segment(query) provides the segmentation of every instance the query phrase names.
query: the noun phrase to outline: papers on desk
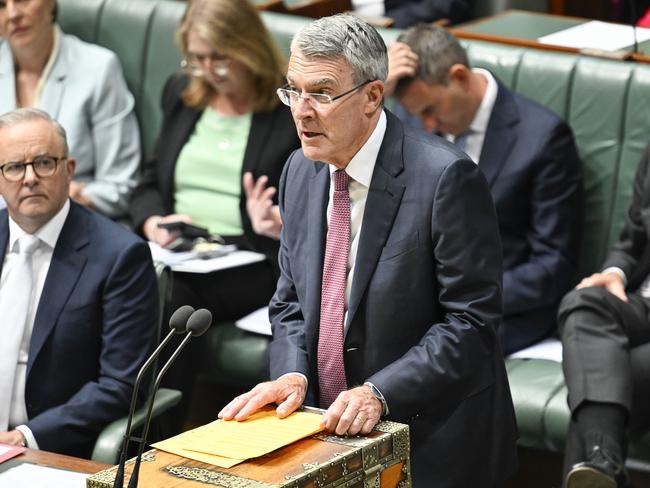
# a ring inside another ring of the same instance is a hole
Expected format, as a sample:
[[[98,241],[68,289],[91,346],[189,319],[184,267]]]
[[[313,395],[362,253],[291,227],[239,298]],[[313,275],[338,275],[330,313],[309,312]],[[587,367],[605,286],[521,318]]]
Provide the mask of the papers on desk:
[[[262,261],[266,259],[265,255],[250,251],[236,250],[223,256],[206,259],[201,258],[198,253],[192,251],[188,252],[173,252],[163,248],[155,243],[149,242],[153,260],[163,262],[171,267],[173,271],[179,272],[196,273],[207,273],[246,265]]]
[[[0,474],[0,486],[5,487],[53,488],[86,488],[86,478],[90,475],[26,463],[22,463]]]
[[[21,454],[25,451],[25,447],[13,446],[12,445],[0,444],[0,463],[1,463]]]
[[[239,328],[246,331],[268,336],[272,336],[272,331],[268,313],[269,315],[268,307],[264,307],[255,311],[236,321],[235,325]]]
[[[598,21],[591,21],[541,37],[537,40],[541,43],[580,49],[592,49],[606,51],[615,51],[624,49],[634,45],[634,32],[631,26],[609,23]],[[637,28],[637,39],[639,43],[643,42],[650,39],[650,29],[644,28]]]
[[[240,422],[219,420],[152,445],[152,447],[184,457],[226,468],[231,467],[245,460],[264,455],[322,430],[320,413],[306,412],[295,412],[285,419],[278,419],[274,407],[269,406],[252,415],[248,420]]]
[[[561,363],[562,361],[562,344],[557,338],[548,338],[525,349],[519,351],[508,356],[508,358],[540,359],[545,359]]]

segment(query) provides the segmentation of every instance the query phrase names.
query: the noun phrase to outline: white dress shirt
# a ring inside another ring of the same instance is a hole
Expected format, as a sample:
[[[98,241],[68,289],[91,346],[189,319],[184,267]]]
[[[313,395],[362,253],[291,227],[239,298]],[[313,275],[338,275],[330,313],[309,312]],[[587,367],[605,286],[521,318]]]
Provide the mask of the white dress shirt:
[[[486,90],[480,105],[468,129],[469,133],[466,138],[464,151],[475,163],[480,164],[479,160],[489,122],[496,99],[498,90],[497,82],[490,72],[484,69],[479,68],[475,68],[471,70],[476,74],[481,75],[486,79],[487,83]],[[451,135],[445,136],[450,142],[454,142],[455,137]]]
[[[25,398],[26,373],[30,343],[36,313],[45,281],[50,265],[54,249],[70,209],[70,203],[67,199],[65,204],[57,214],[34,234],[41,242],[32,255],[34,288],[32,294],[24,333],[20,348],[14,381],[13,395],[3,401],[10,401],[9,429],[17,429],[22,432],[30,448],[38,448],[38,444],[29,428],[25,424],[28,420]],[[15,265],[18,258],[18,254],[15,249],[15,245],[19,238],[27,233],[9,216],[9,238],[0,280],[0,291],[4,284],[11,268]],[[5,358],[0,358],[1,362]]]
[[[356,259],[364,212],[369,188],[380,148],[383,141],[386,129],[386,116],[383,110],[376,126],[366,142],[353,157],[345,169],[346,173],[350,176],[349,190],[350,198],[350,217],[351,221],[350,238],[351,242],[348,259],[348,269],[346,281],[344,329],[345,334],[349,328],[348,319],[348,306],[355,268]],[[327,221],[329,225],[331,215],[334,187],[333,181],[330,181],[329,196],[327,211]],[[296,372],[283,374],[280,378],[289,375],[299,375],[309,382],[304,374]],[[334,165],[330,165],[330,178],[337,169]],[[376,389],[384,405],[383,395]],[[383,414],[388,414],[387,406]]]
[[[346,334],[349,326],[347,312],[355,268],[356,259],[364,212],[370,184],[375,165],[386,128],[386,116],[383,110],[374,130],[366,142],[354,156],[344,170],[351,178],[349,186],[350,202],[350,216],[351,220],[350,247],[348,259],[348,270],[346,282],[344,331]],[[334,183],[330,182],[329,199],[327,210],[327,218],[328,226],[331,217]],[[330,176],[338,169],[334,166],[330,165]]]

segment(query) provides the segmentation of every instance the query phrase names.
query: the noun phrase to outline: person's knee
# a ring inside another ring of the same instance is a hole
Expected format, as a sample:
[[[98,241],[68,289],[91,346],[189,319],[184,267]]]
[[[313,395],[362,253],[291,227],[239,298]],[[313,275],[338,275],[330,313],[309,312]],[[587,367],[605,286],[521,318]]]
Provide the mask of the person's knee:
[[[578,310],[593,310],[597,308],[602,308],[604,303],[608,301],[608,296],[609,292],[602,286],[577,289],[573,289],[565,295],[560,304],[558,311],[558,330],[561,336],[565,335],[567,330],[571,328],[578,322],[571,320],[571,315]]]

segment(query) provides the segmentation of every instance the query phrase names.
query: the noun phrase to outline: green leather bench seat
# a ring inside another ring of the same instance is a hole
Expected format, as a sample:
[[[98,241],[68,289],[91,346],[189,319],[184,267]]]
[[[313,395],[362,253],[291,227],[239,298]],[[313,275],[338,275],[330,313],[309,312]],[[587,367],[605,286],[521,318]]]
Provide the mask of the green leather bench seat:
[[[621,229],[624,213],[631,196],[633,177],[642,151],[650,135],[650,66],[474,41],[465,43],[474,65],[488,68],[506,85],[548,107],[567,120],[574,130],[579,152],[584,164],[586,218],[584,223],[580,267],[580,276],[597,270],[608,248]],[[128,83],[136,98],[136,108],[141,127],[145,154],[149,154],[161,122],[158,104],[163,83],[178,66],[180,55],[174,45],[174,31],[185,5],[174,0],[59,0],[60,22],[64,30],[87,40],[103,44],[114,50],[122,61]],[[558,451],[563,449],[568,417],[566,393],[560,365],[548,360],[506,360],[521,436],[520,445]],[[203,372],[216,380],[245,388],[267,377],[267,339],[238,330],[231,324],[223,324],[212,329],[203,343],[207,349]],[[263,11],[262,18],[286,53],[293,34],[310,19]],[[634,458],[650,461],[650,437],[646,436],[634,445],[631,453]],[[398,31],[381,30],[382,34],[389,42],[398,35]]]

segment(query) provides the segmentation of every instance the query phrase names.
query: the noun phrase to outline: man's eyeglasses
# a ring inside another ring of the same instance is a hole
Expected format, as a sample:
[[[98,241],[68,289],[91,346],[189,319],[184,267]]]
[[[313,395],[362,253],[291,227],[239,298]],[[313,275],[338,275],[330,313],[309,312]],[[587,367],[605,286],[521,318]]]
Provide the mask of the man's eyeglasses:
[[[21,181],[25,175],[27,166],[31,165],[35,174],[39,177],[43,178],[53,176],[57,169],[57,162],[68,159],[65,157],[39,156],[32,161],[24,162],[10,162],[6,163],[0,167],[2,174],[6,180],[13,182]]]
[[[204,75],[204,68],[206,60],[210,62],[210,71],[217,76],[224,76],[228,74],[230,62],[230,58],[224,54],[213,53],[209,55],[187,54],[181,62],[180,67],[194,76],[200,77]]]
[[[333,97],[328,94],[320,93],[306,93],[302,94],[295,90],[288,88],[288,85],[282,88],[277,89],[277,94],[282,103],[289,106],[301,99],[307,101],[313,109],[325,108],[330,105],[335,101],[349,94],[350,94],[374,80],[368,80],[343,93]]]

